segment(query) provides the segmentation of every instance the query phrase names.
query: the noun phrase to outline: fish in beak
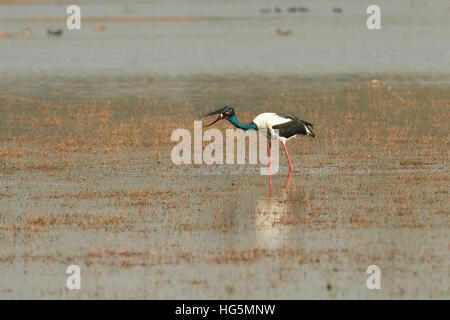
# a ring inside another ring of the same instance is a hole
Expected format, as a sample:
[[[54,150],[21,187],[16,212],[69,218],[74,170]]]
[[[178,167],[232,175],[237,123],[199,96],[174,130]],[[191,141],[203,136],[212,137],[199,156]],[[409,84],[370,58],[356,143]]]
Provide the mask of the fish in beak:
[[[212,116],[211,115],[219,114],[218,118],[206,126],[207,127],[211,126],[212,125],[220,120],[224,118],[223,112],[225,112],[228,108],[229,107],[225,107],[220,109],[207,114],[202,117]]]

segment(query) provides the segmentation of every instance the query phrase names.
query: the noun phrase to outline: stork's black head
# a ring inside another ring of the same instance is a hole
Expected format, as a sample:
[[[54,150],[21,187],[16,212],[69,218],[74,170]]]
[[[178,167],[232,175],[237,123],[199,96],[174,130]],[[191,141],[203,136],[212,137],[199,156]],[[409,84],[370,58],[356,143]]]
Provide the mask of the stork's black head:
[[[209,113],[203,116],[206,117],[212,115],[219,114],[218,118],[214,121],[211,123],[207,125],[207,127],[210,126],[220,120],[224,119],[228,119],[235,115],[234,109],[233,108],[229,106],[226,106],[222,108],[213,112]]]

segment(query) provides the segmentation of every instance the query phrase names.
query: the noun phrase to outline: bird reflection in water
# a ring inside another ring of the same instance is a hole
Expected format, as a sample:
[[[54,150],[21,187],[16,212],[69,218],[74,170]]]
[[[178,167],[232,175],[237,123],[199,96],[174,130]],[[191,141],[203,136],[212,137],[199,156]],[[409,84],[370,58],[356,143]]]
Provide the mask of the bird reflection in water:
[[[279,195],[280,196],[272,196],[272,176],[269,174],[269,196],[256,201],[255,210],[256,242],[257,240],[258,247],[269,249],[277,249],[281,247],[286,246],[289,240],[292,230],[295,226],[294,224],[290,224],[291,218],[295,219],[291,209],[289,211],[289,190],[292,178],[292,172],[289,172],[286,182]]]

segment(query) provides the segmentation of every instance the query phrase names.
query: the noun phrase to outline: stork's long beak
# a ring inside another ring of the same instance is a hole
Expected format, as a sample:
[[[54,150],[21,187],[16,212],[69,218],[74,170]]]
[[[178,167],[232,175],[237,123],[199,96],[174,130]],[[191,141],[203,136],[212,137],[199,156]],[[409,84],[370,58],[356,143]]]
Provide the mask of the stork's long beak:
[[[221,108],[217,110],[207,114],[202,117],[212,116],[210,115],[220,114],[224,112],[227,108],[228,107],[225,107]]]
[[[211,126],[212,125],[222,119],[223,119],[223,114],[222,114],[227,108],[228,107],[223,107],[225,108],[222,108],[207,114],[202,117],[212,116],[211,115],[219,114],[218,118],[214,121],[206,126],[207,127]]]
[[[222,119],[223,119],[223,115],[221,114],[220,114],[217,119],[212,122],[205,127],[208,127],[212,125]]]

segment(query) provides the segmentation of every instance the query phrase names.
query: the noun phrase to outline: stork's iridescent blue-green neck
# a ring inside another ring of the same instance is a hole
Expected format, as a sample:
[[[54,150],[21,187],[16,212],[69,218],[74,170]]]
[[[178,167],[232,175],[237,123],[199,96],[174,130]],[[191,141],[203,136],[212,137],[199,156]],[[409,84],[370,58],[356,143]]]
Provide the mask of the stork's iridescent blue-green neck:
[[[236,117],[234,113],[233,115],[226,119],[229,121],[236,127],[245,130],[258,130],[258,128],[254,122],[251,122],[247,124],[240,123]]]
[[[217,119],[206,126],[208,127],[219,121],[223,119],[227,119],[229,121],[236,127],[243,130],[258,130],[258,126],[253,122],[246,124],[241,123],[237,120],[234,109],[231,107],[227,106],[225,107],[220,109],[212,112],[206,115],[204,117],[217,114],[219,115]]]

